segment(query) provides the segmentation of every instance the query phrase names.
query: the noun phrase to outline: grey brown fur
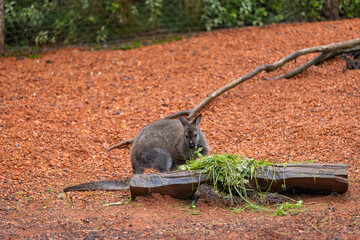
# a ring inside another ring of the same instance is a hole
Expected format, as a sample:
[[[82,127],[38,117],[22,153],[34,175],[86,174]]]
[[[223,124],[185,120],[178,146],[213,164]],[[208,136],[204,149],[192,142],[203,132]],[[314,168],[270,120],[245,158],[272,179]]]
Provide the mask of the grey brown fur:
[[[202,147],[201,154],[205,155],[209,152],[209,147],[204,136],[199,127],[201,119],[201,114],[196,118],[189,122],[180,116],[178,120],[173,120],[165,119],[154,122],[141,129],[134,141],[131,150],[131,160],[135,175],[136,174],[143,173],[145,168],[153,168],[161,172],[165,172],[174,169],[179,165],[184,163],[192,158],[192,153],[198,148]]]
[[[205,137],[199,127],[201,119],[201,114],[190,122],[180,116],[178,120],[173,120],[165,119],[154,122],[142,128],[135,138],[131,148],[131,160],[133,169],[135,174],[142,174],[146,168],[152,168],[162,172],[164,172],[176,169],[178,165],[184,164],[188,160],[197,158],[197,155],[193,153],[200,147],[202,148],[200,153],[206,156],[210,149],[208,145]],[[101,181],[82,184],[66,188],[64,191],[99,190],[120,190],[129,188],[127,181]]]

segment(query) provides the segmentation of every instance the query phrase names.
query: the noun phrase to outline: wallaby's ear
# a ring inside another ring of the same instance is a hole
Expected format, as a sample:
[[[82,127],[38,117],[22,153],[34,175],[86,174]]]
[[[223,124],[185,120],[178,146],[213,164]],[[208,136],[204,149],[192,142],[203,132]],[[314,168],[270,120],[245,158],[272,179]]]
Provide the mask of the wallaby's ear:
[[[179,119],[183,126],[185,126],[189,124],[189,122],[181,116],[179,116]]]
[[[199,115],[191,122],[194,123],[198,126],[199,126],[201,119],[202,114]]]

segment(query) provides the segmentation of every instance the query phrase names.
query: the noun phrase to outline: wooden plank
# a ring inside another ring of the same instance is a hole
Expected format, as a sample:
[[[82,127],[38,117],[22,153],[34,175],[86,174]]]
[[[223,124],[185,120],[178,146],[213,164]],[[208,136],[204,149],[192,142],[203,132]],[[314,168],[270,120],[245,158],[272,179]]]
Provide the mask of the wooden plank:
[[[249,179],[249,188],[256,188],[256,184],[263,190],[269,189],[270,192],[275,192],[284,193],[288,192],[295,193],[315,193],[319,194],[342,193],[348,191],[348,166],[345,164],[333,164],[299,163],[301,164],[274,165],[256,169],[256,179]],[[174,172],[143,174],[134,174],[130,183],[131,196],[134,200],[137,196],[146,195],[152,193],[157,193],[166,194],[178,198],[188,198],[193,196],[199,184],[211,181],[204,175],[200,175],[198,171],[191,172],[187,171],[174,171]]]

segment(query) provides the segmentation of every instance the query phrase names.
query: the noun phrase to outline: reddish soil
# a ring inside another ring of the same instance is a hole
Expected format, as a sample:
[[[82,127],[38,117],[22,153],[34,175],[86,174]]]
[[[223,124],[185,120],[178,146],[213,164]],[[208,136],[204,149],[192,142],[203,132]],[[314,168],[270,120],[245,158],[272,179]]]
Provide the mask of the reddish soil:
[[[121,205],[104,206],[103,204],[129,200],[129,191],[107,192],[79,192],[63,193],[62,189],[72,184],[103,179],[122,179],[132,176],[129,147],[104,154],[104,150],[111,145],[135,136],[142,126],[178,111],[192,108],[214,90],[265,63],[271,63],[299,49],[353,39],[360,36],[360,19],[333,22],[299,23],[216,31],[202,34],[175,42],[143,47],[126,51],[116,50],[104,50],[100,51],[69,48],[45,53],[35,59],[0,58],[0,239],[80,239],[145,239],[353,239],[360,238],[360,124],[360,70],[344,70],[345,61],[338,56],[318,66],[312,67],[294,78],[265,81],[261,78],[285,73],[315,56],[302,57],[273,73],[263,73],[220,96],[203,110],[202,128],[214,153],[236,153],[259,159],[265,158],[277,162],[301,161],[312,159],[319,163],[345,163],[349,165],[349,191],[341,195],[294,195],[293,198],[304,200],[305,206],[300,213],[279,217],[263,212],[243,211],[238,213],[214,204],[199,204],[195,210],[189,210],[190,200],[181,200],[156,194],[148,197],[139,197],[132,202]]]

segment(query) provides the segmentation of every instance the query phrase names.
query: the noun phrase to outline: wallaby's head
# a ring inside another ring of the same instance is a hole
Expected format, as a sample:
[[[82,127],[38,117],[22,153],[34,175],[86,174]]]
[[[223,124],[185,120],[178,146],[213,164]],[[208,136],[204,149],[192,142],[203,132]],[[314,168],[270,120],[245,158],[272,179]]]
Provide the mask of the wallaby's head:
[[[192,149],[199,146],[200,135],[201,133],[199,127],[199,126],[201,119],[201,114],[194,119],[190,121],[187,121],[187,120],[180,116],[179,119],[182,124],[184,128],[184,136],[186,146]]]

